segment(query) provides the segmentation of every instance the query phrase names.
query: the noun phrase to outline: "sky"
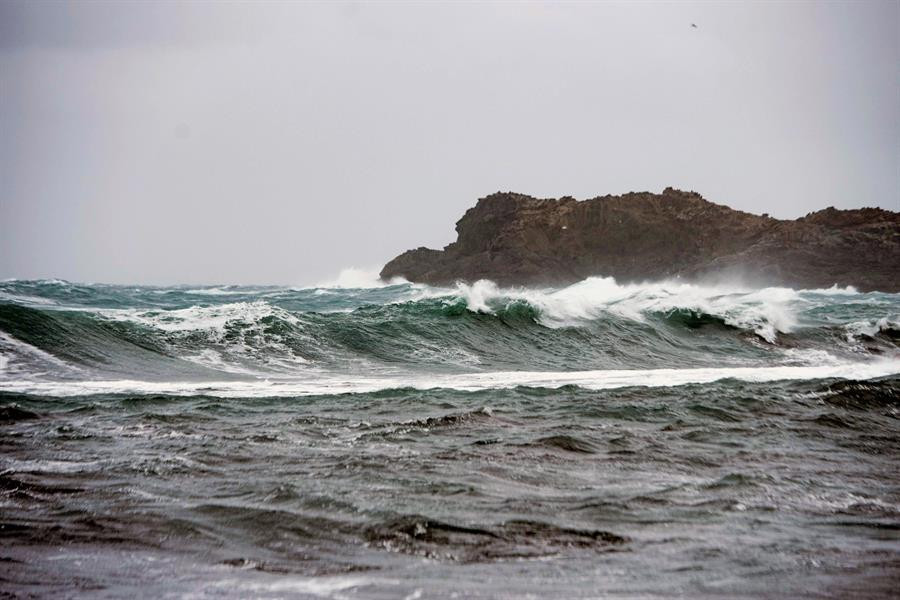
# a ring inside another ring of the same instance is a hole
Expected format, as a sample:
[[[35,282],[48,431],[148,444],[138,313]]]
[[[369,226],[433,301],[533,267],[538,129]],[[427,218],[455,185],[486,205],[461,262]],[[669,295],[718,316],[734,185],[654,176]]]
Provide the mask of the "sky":
[[[455,239],[454,224],[478,198],[497,191],[582,199],[631,191],[694,190],[713,202],[781,218],[794,218],[828,206],[900,208],[900,2],[889,2],[504,3],[368,2],[364,3],[38,2],[0,1],[0,278],[58,278],[86,282],[169,284],[211,283],[304,285],[331,279],[344,267],[376,268],[407,248],[444,246]]]

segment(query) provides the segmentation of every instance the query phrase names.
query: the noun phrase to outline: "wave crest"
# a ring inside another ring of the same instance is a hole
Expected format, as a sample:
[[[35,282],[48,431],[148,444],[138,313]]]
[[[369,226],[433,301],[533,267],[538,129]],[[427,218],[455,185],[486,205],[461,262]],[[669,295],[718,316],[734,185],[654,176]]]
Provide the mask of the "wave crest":
[[[0,378],[76,376],[69,364],[115,378],[209,377],[214,372],[262,378],[308,376],[330,372],[394,373],[412,367],[430,372],[470,370],[543,370],[554,371],[664,367],[791,365],[820,365],[836,361],[898,357],[900,294],[859,293],[843,287],[828,290],[748,289],[735,285],[690,284],[676,281],[622,285],[611,278],[595,277],[561,289],[501,288],[489,280],[443,288],[407,284],[367,289],[242,287],[178,288],[83,286],[60,293],[58,283],[12,282],[0,286],[0,292],[15,298],[0,305]]]
[[[700,317],[709,316],[731,326],[752,331],[770,343],[775,343],[778,333],[790,333],[798,326],[798,313],[805,301],[798,292],[789,288],[767,288],[756,290],[672,282],[633,284],[618,284],[613,278],[593,277],[559,290],[548,290],[520,288],[501,288],[491,281],[482,280],[470,285],[460,282],[450,294],[464,299],[468,309],[473,312],[496,314],[517,302],[526,302],[537,310],[541,324],[550,327],[578,326],[583,321],[596,319],[609,314],[645,323],[648,317],[658,315],[665,317],[690,312]]]

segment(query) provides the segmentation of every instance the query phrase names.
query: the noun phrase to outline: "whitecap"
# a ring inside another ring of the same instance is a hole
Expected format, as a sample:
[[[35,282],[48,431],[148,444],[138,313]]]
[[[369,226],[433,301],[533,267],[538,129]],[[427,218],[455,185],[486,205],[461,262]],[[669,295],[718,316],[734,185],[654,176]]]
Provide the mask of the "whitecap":
[[[618,284],[612,277],[592,277],[567,287],[558,289],[501,288],[489,280],[481,280],[472,284],[458,283],[454,289],[431,289],[421,297],[457,297],[464,300],[468,309],[474,312],[492,313],[516,301],[525,301],[539,310],[541,323],[550,327],[571,326],[610,313],[639,322],[644,322],[649,314],[688,310],[721,318],[727,324],[738,328],[751,330],[769,342],[775,342],[778,333],[791,333],[798,325],[798,311],[805,302],[800,293],[790,288],[773,287],[754,290],[736,286],[712,286],[670,281],[633,284]]]
[[[171,310],[121,309],[102,309],[95,312],[111,320],[135,322],[164,331],[171,332],[202,330],[214,330],[223,331],[228,322],[236,320],[254,322],[264,317],[275,316],[293,322],[297,321],[289,312],[275,307],[261,300],[251,302],[242,302],[216,305],[207,307],[193,306],[188,308]]]
[[[831,287],[827,288],[810,289],[800,290],[803,292],[812,294],[837,296],[840,295],[859,295],[860,293],[856,287],[850,286],[841,287],[834,283]]]

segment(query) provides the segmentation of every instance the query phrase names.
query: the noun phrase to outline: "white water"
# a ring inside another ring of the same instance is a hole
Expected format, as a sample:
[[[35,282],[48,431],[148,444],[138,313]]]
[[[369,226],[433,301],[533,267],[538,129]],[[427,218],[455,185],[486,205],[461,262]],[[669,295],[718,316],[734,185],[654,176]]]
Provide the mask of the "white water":
[[[226,325],[230,322],[258,323],[263,317],[274,316],[296,325],[299,320],[288,311],[271,305],[261,300],[252,302],[240,302],[202,307],[198,306],[175,310],[145,309],[92,309],[96,313],[113,320],[134,322],[166,332],[177,332],[206,330],[224,333]]]
[[[648,314],[687,310],[719,317],[728,325],[753,331],[769,342],[775,342],[778,333],[791,333],[799,324],[798,314],[815,302],[815,296],[858,295],[853,287],[815,290],[799,290],[777,287],[753,289],[738,285],[706,285],[669,281],[634,284],[619,284],[611,277],[592,277],[561,289],[501,288],[491,281],[482,280],[470,285],[461,283],[452,289],[433,289],[417,294],[434,297],[460,297],[465,299],[468,309],[475,312],[491,313],[510,302],[524,301],[540,310],[542,323],[549,327],[577,325],[581,321],[596,319],[606,312],[643,323]]]
[[[0,330],[0,376],[5,377],[32,376],[36,374],[41,375],[44,371],[61,369],[65,372],[77,372],[82,370],[78,367],[70,364],[45,351],[26,343]]]
[[[784,380],[806,380],[836,378],[861,380],[900,374],[900,358],[862,363],[850,363],[815,366],[794,366],[629,370],[609,370],[561,372],[504,371],[500,372],[382,377],[354,377],[241,381],[179,382],[153,382],[133,380],[109,380],[42,382],[34,381],[0,381],[0,391],[62,397],[95,394],[125,393],[142,394],[201,395],[220,397],[273,397],[330,394],[366,393],[399,388],[430,389],[440,388],[467,391],[513,388],[519,386],[556,388],[569,385],[595,390],[629,387],[666,387],[714,382],[725,378],[751,382],[768,382]]]
[[[664,314],[679,310],[688,310],[721,318],[728,325],[753,331],[769,342],[775,342],[779,333],[789,333],[803,325],[800,316],[804,311],[826,302],[833,296],[861,296],[853,287],[804,290],[776,287],[754,289],[738,284],[703,285],[671,281],[620,285],[612,277],[591,277],[562,289],[502,288],[487,279],[470,285],[461,283],[452,288],[436,288],[417,284],[400,291],[394,302],[405,302],[431,298],[463,299],[469,311],[493,313],[513,302],[526,302],[539,310],[541,323],[549,327],[574,326],[610,314],[643,323],[649,314]],[[158,309],[88,309],[81,307],[66,307],[67,310],[79,310],[95,312],[111,319],[133,321],[167,332],[198,330],[223,330],[229,321],[251,322],[272,315],[296,324],[296,319],[291,313],[266,303],[264,294],[260,300],[172,310]],[[351,268],[343,269],[336,279],[322,283],[314,289],[317,294],[332,294],[343,289],[373,289],[408,283],[400,278],[386,282],[378,279],[378,269]],[[244,293],[238,290],[210,288],[183,291],[187,293],[221,296]],[[880,321],[875,327],[862,323],[856,328],[850,328],[850,334],[868,333],[869,329],[883,325]],[[884,322],[888,323],[895,315],[889,315]],[[36,298],[45,304],[53,301]]]

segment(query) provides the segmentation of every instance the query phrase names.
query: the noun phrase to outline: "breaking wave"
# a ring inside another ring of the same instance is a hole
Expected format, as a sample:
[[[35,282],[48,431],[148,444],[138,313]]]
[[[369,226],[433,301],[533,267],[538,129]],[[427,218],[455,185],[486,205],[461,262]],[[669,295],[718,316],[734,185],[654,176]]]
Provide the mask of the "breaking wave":
[[[15,381],[198,381],[290,379],[295,392],[348,381],[383,380],[374,387],[446,385],[487,374],[535,372],[558,373],[558,381],[568,381],[566,374],[628,371],[685,372],[685,382],[697,381],[696,369],[719,370],[723,378],[742,369],[837,368],[859,364],[893,365],[899,355],[900,294],[860,293],[853,289],[794,290],[787,288],[752,289],[668,282],[621,285],[611,278],[591,278],[561,289],[502,288],[489,281],[439,288],[396,282],[369,287],[342,287],[354,278],[341,275],[342,284],[333,287],[301,288],[224,286],[160,288],[70,284],[59,280],[0,282],[0,381],[11,390]]]

